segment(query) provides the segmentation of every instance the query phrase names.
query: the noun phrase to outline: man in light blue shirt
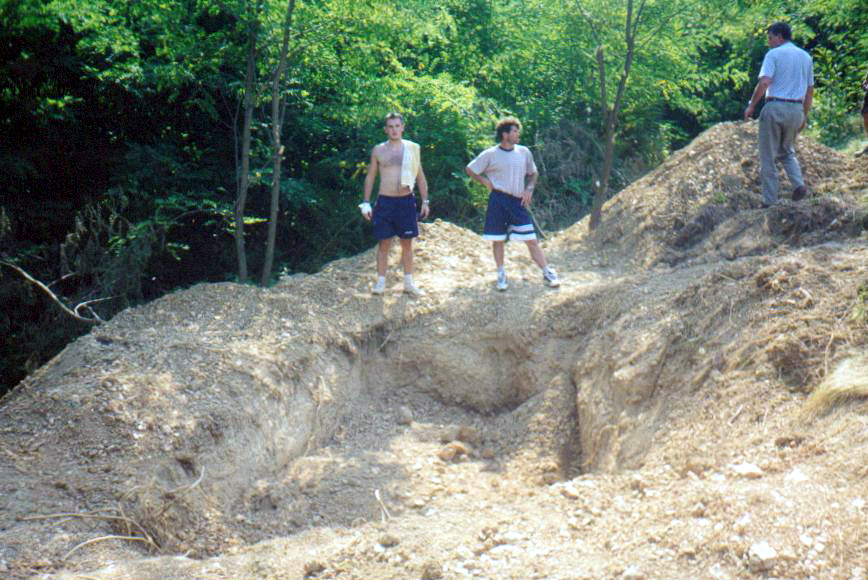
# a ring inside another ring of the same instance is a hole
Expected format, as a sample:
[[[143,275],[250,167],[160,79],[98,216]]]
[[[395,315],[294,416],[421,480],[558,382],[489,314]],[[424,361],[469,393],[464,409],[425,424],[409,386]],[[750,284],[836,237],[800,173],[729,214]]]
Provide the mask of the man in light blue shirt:
[[[749,120],[761,98],[765,96],[766,103],[760,112],[758,134],[763,206],[768,207],[777,204],[779,187],[775,162],[780,160],[793,187],[792,199],[797,202],[808,194],[794,148],[795,138],[804,127],[812,103],[814,82],[812,60],[809,54],[791,42],[791,28],[785,23],[779,22],[770,26],[767,31],[769,50],[763,61],[758,82],[744,114],[744,120]]]

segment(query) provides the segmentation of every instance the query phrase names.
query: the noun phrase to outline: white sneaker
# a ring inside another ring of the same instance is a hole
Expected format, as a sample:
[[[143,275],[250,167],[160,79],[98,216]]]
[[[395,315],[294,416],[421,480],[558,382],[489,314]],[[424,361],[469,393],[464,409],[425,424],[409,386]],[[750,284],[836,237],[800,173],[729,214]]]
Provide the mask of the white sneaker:
[[[557,287],[560,285],[560,281],[556,272],[551,267],[546,267],[543,271],[543,275],[544,283],[550,287]]]
[[[422,290],[419,289],[414,283],[405,281],[404,286],[404,293],[416,297],[422,296],[423,294]]]
[[[373,295],[381,295],[385,293],[385,280],[378,280],[374,286],[371,291]]]
[[[499,272],[497,278],[496,287],[498,291],[504,291],[508,288],[508,284],[507,277],[505,272]]]

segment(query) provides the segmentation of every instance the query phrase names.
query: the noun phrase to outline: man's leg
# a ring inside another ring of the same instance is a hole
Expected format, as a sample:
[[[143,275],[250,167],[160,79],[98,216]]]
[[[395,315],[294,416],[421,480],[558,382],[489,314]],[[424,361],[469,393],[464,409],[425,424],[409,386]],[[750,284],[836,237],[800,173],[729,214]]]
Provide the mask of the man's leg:
[[[387,239],[380,240],[378,244],[376,262],[377,273],[379,277],[385,277],[388,264],[388,260],[392,241],[392,237]]]
[[[781,137],[780,128],[773,114],[774,104],[766,104],[759,115],[758,140],[760,167],[760,173],[763,201],[768,205],[772,205],[777,202],[779,186],[775,162],[778,152]]]
[[[534,261],[541,269],[545,269],[547,267],[547,263],[543,251],[539,245],[538,240],[535,239],[531,240],[527,240],[526,242],[530,255]]]
[[[868,112],[863,112],[862,117],[863,115],[863,123],[866,135],[866,138],[868,138]]]
[[[413,279],[413,259],[412,238],[401,238],[400,241],[402,252],[402,262],[404,274],[404,292],[415,296],[419,296],[423,293],[415,285]]]
[[[402,253],[401,257],[403,269],[405,275],[413,275],[413,261],[412,238],[401,238],[400,242]]]
[[[531,240],[525,240],[530,254],[535,263],[540,267],[543,273],[544,283],[549,286],[556,287],[560,285],[560,281],[558,275],[552,268],[548,266],[545,256],[539,244],[538,240],[535,239]]]
[[[802,111],[800,107],[792,106],[787,111],[786,117],[780,126],[781,134],[780,148],[776,160],[781,162],[788,176],[793,189],[796,190],[805,186],[800,166],[796,157],[794,145],[799,129],[804,118]]]
[[[377,281],[372,290],[372,294],[384,294],[386,279],[385,279],[392,238],[390,237],[379,241],[377,249],[376,260],[376,267],[378,276]]]
[[[492,249],[495,262],[498,270],[502,269],[504,266],[504,255],[505,241],[492,241]]]

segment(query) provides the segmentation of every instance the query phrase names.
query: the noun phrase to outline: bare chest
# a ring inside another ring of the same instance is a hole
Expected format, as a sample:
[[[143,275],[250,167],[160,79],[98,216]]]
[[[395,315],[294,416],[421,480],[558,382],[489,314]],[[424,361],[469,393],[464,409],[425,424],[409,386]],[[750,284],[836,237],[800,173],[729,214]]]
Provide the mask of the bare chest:
[[[391,148],[385,146],[380,148],[378,155],[378,161],[381,166],[385,168],[388,167],[399,167],[402,165],[403,157],[403,147]]]

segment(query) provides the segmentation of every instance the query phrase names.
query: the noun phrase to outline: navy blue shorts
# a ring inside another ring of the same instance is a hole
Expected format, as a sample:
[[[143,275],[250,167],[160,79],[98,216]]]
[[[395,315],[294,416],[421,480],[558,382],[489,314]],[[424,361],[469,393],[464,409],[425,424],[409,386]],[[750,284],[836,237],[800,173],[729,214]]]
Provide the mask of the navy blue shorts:
[[[378,196],[372,218],[374,236],[379,240],[389,239],[395,236],[405,239],[413,238],[418,236],[417,212],[414,195],[397,197]]]
[[[525,208],[521,206],[521,198],[493,189],[489,195],[489,199],[483,235],[483,239],[493,241],[505,241],[508,237],[513,240],[524,241],[535,240],[536,236],[531,216]]]

